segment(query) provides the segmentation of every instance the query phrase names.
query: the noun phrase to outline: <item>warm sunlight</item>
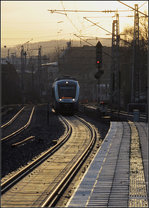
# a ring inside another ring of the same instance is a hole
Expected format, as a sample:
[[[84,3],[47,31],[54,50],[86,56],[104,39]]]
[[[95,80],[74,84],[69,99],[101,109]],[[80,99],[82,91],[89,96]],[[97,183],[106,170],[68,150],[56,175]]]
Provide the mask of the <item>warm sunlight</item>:
[[[22,44],[32,39],[32,42],[44,41],[48,40],[57,39],[78,39],[74,34],[81,36],[100,37],[111,37],[107,32],[95,26],[82,17],[86,17],[90,20],[102,27],[107,31],[112,32],[112,23],[115,13],[96,12],[94,11],[101,11],[110,10],[119,11],[120,21],[120,32],[122,32],[124,28],[130,25],[133,25],[134,20],[133,17],[128,17],[128,16],[133,16],[134,13],[131,8],[129,8],[121,3],[117,1],[51,1],[13,1],[2,1],[1,6],[1,29],[2,47],[5,45],[9,46],[13,46],[17,44]],[[134,4],[138,4],[142,13],[148,10],[148,1],[126,1],[127,5],[134,7]],[[89,12],[66,12],[62,11],[58,13],[52,13],[47,10],[71,10],[86,10]]]

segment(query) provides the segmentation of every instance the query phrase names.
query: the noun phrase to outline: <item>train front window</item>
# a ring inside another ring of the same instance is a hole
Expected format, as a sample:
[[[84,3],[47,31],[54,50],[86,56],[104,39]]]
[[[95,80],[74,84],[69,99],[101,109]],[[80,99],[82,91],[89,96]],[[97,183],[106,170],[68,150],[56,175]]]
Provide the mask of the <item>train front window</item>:
[[[71,99],[75,98],[76,94],[76,86],[73,84],[66,84],[68,85],[64,84],[59,84],[58,86],[58,90],[59,98],[64,99]]]

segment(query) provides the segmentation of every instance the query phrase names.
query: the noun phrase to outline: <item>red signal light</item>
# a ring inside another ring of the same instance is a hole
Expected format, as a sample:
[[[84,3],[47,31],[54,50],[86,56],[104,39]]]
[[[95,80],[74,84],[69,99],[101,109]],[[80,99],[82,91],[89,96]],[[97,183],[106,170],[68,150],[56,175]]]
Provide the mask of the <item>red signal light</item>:
[[[97,61],[97,64],[101,63],[99,62],[101,61]]]

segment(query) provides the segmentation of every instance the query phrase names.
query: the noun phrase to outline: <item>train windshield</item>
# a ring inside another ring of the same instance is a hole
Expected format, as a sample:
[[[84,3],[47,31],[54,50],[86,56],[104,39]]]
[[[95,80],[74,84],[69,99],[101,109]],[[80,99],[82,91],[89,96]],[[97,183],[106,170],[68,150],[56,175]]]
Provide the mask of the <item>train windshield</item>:
[[[59,98],[64,99],[71,99],[75,98],[76,94],[76,85],[72,83],[67,84],[69,83],[60,83],[62,84],[58,84],[58,90]]]

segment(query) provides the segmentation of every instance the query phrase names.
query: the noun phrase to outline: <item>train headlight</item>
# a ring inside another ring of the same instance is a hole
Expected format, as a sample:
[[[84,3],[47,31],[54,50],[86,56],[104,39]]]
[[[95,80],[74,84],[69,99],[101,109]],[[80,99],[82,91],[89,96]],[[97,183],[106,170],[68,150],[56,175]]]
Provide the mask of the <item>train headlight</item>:
[[[72,100],[75,101],[74,97]]]
[[[59,101],[62,101],[62,99],[59,99]]]

